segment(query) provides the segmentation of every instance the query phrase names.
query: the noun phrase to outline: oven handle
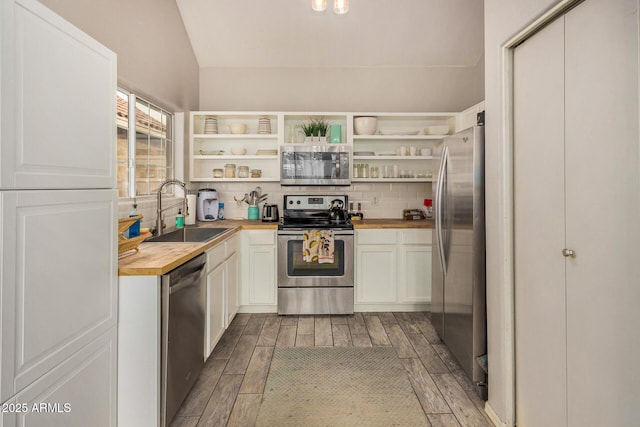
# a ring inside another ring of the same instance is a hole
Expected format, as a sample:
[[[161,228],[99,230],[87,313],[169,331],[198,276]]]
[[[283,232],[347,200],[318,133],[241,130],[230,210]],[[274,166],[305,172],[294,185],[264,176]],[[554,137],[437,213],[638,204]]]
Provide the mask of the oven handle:
[[[300,229],[278,230],[277,234],[280,235],[286,235],[293,236],[297,235],[302,236],[304,231],[307,229]],[[349,235],[354,235],[354,231],[352,230],[333,230],[333,232],[334,236]]]

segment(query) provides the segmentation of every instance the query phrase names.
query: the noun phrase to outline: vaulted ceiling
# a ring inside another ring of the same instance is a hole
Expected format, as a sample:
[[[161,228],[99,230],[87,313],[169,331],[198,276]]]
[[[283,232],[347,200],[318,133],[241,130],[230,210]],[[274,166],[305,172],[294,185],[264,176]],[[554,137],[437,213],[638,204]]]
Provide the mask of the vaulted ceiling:
[[[200,67],[470,67],[476,65],[483,55],[483,0],[350,0],[350,12],[345,15],[336,15],[331,11],[332,0],[328,0],[328,10],[319,16],[311,10],[311,0],[176,0]]]

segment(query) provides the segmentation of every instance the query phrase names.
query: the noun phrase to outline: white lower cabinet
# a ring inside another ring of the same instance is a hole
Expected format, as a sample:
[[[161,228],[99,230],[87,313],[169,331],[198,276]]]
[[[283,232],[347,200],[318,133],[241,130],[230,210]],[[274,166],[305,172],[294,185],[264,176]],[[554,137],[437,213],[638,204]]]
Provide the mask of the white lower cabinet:
[[[206,337],[205,341],[206,345],[205,360],[210,355],[218,341],[224,332],[225,328],[225,299],[224,295],[225,281],[225,263],[219,265],[207,274],[207,294],[206,317]]]
[[[397,298],[397,268],[396,264],[397,256],[396,244],[388,245],[357,245],[356,247],[356,303],[395,303]]]
[[[232,253],[225,262],[226,282],[226,294],[225,299],[226,303],[225,310],[225,329],[229,326],[237,313],[239,308],[239,271],[240,265],[239,260],[241,256],[237,253]]]
[[[222,242],[207,251],[207,292],[206,315],[205,360],[210,355],[220,338],[235,316],[238,310],[238,298],[239,240],[239,235],[237,234]]]
[[[101,363],[82,373],[73,371],[82,368],[83,352],[92,344],[112,333],[117,323],[117,271],[116,192],[112,190],[63,190],[53,191],[26,190],[0,192],[0,238],[1,340],[1,401],[6,402],[21,396],[29,390],[49,390],[43,384],[63,370],[71,376],[79,375],[90,384],[110,384],[105,399],[114,401],[116,381],[115,358],[107,363]],[[62,379],[55,392],[39,394],[37,398],[46,403],[50,395],[69,403],[76,408],[60,425],[83,425],[78,420],[99,407],[69,383],[70,379]],[[114,417],[106,413],[107,419],[115,425]],[[95,415],[105,414],[101,409]],[[102,389],[98,392],[103,399]]]
[[[0,424],[4,427],[15,426],[43,427],[56,426],[116,426],[116,397],[117,329],[114,325],[109,331],[90,343],[64,362],[41,377],[8,401],[3,403],[2,420]],[[111,372],[109,376],[104,375],[104,372]]]
[[[355,290],[355,311],[428,310],[431,299],[431,229],[365,229],[356,231]]]
[[[277,253],[276,242],[277,234],[276,230],[243,230],[242,235],[242,251],[245,255],[241,262],[240,302],[241,310],[245,312],[277,312],[277,280],[276,273]]]

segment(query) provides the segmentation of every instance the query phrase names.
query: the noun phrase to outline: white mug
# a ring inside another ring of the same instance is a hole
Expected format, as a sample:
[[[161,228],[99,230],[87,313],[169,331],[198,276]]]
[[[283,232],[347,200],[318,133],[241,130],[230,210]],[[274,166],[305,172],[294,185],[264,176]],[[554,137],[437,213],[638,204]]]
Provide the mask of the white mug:
[[[405,156],[407,155],[407,151],[406,146],[401,146],[396,148],[396,155],[401,156]]]
[[[414,146],[410,146],[409,149],[409,155],[412,156],[416,156],[417,152],[417,148]]]

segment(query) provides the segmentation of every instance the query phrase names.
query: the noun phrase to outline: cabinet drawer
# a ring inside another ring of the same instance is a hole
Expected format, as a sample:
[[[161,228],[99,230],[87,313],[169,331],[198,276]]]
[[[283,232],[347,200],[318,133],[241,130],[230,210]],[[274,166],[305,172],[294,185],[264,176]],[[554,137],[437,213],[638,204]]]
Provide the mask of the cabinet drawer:
[[[207,262],[207,271],[210,271],[219,265],[224,261],[226,257],[225,250],[225,243],[221,243],[211,248],[206,252]]]
[[[397,242],[397,234],[396,230],[390,230],[381,229],[377,230],[356,230],[356,240],[358,245],[363,244],[383,244],[395,245]]]
[[[276,241],[276,232],[269,230],[250,230],[248,236],[250,245],[275,245]]]
[[[226,241],[226,256],[227,258],[233,254],[234,253],[239,252],[240,248],[240,239],[238,234],[237,234],[230,238]]]
[[[432,229],[406,229],[399,232],[400,236],[400,244],[432,244]]]

